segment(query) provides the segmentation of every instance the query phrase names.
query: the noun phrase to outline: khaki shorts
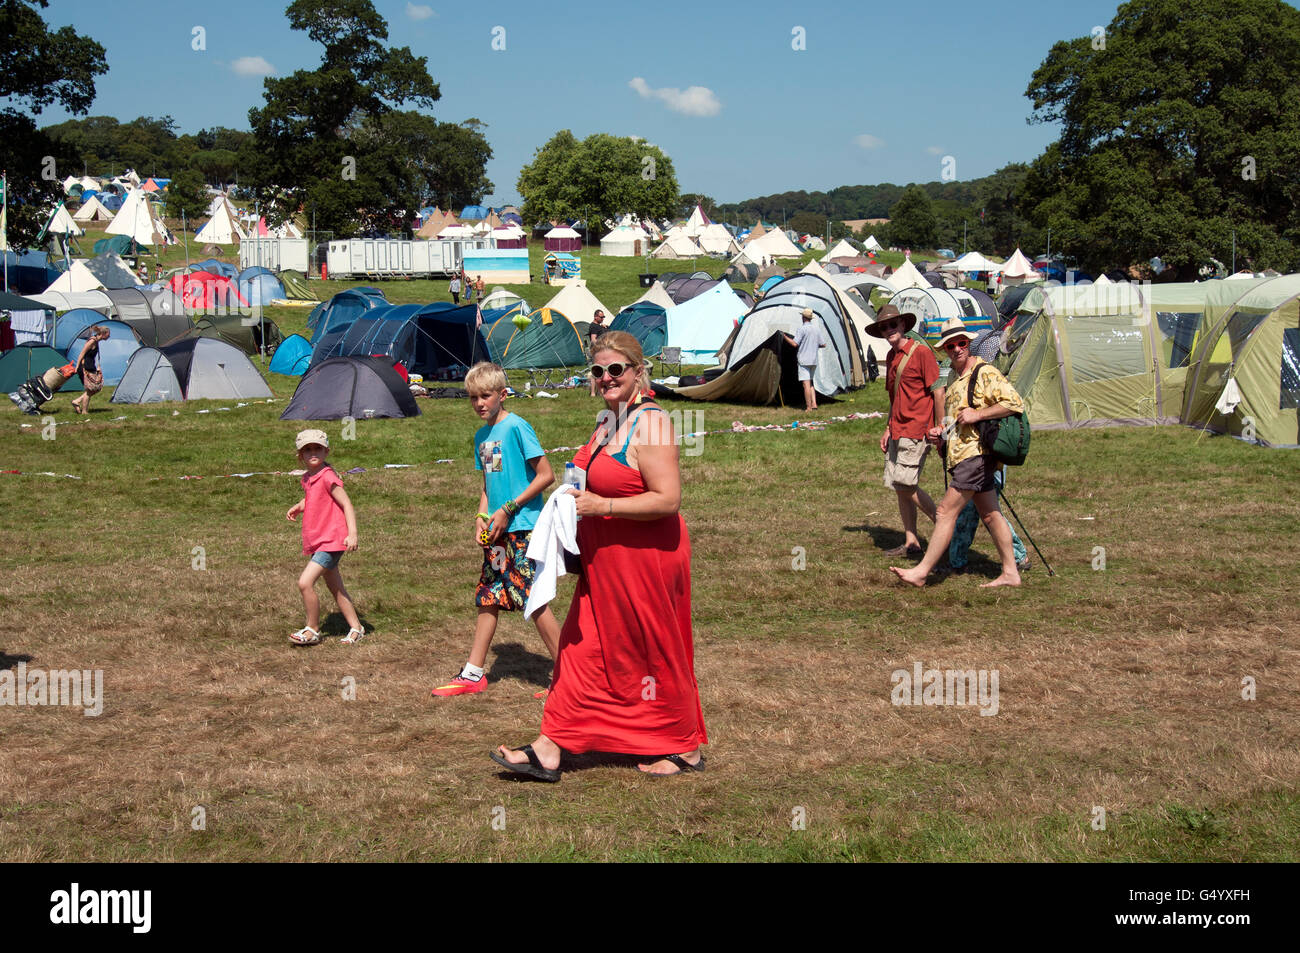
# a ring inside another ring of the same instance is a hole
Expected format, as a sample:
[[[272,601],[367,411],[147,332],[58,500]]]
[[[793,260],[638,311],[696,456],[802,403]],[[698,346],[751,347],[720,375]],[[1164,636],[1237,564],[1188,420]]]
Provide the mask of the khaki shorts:
[[[892,489],[899,487],[917,487],[925,459],[931,447],[924,439],[899,438],[890,440],[888,444],[884,477],[884,487]]]

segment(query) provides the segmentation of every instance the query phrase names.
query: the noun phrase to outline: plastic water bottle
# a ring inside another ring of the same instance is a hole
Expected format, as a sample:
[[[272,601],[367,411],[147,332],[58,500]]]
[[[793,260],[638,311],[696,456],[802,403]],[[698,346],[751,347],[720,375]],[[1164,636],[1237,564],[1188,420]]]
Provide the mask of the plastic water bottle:
[[[585,490],[585,473],[582,469],[577,467],[572,461],[565,464],[564,484],[572,486],[579,492]]]

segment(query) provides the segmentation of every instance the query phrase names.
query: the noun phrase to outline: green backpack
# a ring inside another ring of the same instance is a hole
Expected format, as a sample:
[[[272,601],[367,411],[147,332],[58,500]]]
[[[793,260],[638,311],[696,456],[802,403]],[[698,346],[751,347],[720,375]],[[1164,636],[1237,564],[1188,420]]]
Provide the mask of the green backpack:
[[[977,426],[984,451],[1005,465],[1022,465],[1028,454],[1031,436],[1031,426],[1026,412],[1018,412],[1002,418],[980,421]],[[971,376],[968,388],[967,405],[973,408],[974,392],[979,372],[978,368]]]

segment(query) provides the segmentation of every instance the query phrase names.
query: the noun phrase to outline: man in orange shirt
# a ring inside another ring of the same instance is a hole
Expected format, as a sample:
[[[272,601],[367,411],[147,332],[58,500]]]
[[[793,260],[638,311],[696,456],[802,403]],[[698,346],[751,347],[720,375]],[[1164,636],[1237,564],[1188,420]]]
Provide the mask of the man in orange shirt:
[[[891,347],[886,363],[886,389],[891,401],[889,419],[880,442],[881,450],[886,456],[885,486],[896,491],[905,540],[885,555],[919,558],[924,554],[916,529],[918,507],[933,522],[937,516],[933,499],[919,487],[919,478],[930,446],[925,439],[930,426],[941,424],[944,403],[942,389],[935,391],[939,376],[938,362],[929,346],[905,336],[916,325],[916,314],[901,312],[894,305],[886,304],[880,311],[874,323],[866,328],[867,333],[885,339]]]

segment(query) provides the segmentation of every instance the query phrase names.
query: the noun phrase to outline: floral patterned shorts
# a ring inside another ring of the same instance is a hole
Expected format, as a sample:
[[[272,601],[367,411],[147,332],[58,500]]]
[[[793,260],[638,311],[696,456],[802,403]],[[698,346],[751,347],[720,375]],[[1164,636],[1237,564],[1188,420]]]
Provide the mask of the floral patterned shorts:
[[[484,549],[484,559],[479,583],[475,595],[475,605],[481,608],[494,607],[510,611],[522,610],[525,605],[534,576],[534,565],[525,555],[532,531],[522,531],[505,535],[498,543]]]

